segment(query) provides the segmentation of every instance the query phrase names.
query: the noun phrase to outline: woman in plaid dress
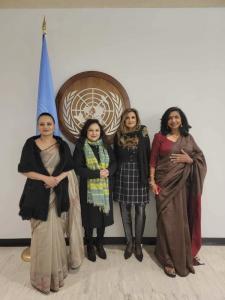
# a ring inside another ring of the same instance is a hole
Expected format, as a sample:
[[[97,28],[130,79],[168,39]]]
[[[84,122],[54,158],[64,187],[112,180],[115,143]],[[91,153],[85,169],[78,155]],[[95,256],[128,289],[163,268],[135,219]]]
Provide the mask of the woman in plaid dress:
[[[122,115],[119,129],[115,137],[115,153],[118,164],[115,187],[114,200],[119,202],[122,219],[127,243],[124,254],[125,259],[128,259],[132,254],[134,249],[135,257],[142,262],[143,256],[141,244],[145,223],[145,207],[149,200],[149,186],[148,182],[149,172],[150,142],[146,126],[140,125],[140,119],[136,109],[126,109]],[[135,248],[133,244],[132,223],[131,210],[132,206],[135,206]]]

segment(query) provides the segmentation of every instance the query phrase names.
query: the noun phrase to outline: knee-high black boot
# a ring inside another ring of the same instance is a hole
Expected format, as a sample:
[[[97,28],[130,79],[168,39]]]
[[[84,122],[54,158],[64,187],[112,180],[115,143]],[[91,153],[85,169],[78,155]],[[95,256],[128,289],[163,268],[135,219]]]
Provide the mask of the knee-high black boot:
[[[140,261],[142,261],[143,257],[142,248],[141,246],[143,233],[144,231],[146,217],[145,212],[145,204],[141,205],[135,205],[135,257]]]
[[[127,245],[126,246],[124,254],[124,258],[127,259],[130,257],[131,257],[133,250],[133,239],[132,228],[131,209],[131,205],[122,203],[120,203],[120,208],[124,230],[126,238]]]

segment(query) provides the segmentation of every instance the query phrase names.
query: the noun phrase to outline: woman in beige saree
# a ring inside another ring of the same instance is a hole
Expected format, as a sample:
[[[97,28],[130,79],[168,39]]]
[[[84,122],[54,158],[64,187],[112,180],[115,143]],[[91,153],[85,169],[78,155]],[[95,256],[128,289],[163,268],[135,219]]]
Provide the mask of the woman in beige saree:
[[[31,283],[35,288],[44,293],[49,293],[50,291],[57,291],[62,287],[69,268],[76,268],[80,266],[84,255],[83,240],[81,229],[81,221],[79,197],[77,180],[73,168],[72,160],[68,146],[61,138],[53,136],[54,126],[54,118],[45,112],[38,117],[38,125],[40,132],[40,136],[36,136],[28,139],[24,147],[18,169],[28,178],[20,202],[20,214],[23,219],[30,219],[32,231],[31,248],[31,268],[30,273],[31,279]],[[68,253],[65,241],[65,232],[69,239],[70,247]]]
[[[156,196],[157,218],[157,243],[155,251],[156,256],[162,265],[166,274],[171,277],[175,277],[177,274],[181,276],[186,276],[189,272],[194,273],[195,258],[201,246],[201,196],[204,178],[206,173],[206,165],[203,153],[197,145],[193,138],[189,133],[190,126],[184,113],[178,107],[170,107],[164,114],[161,120],[161,131],[155,135],[153,142],[152,149],[150,167],[150,184],[153,192]]]

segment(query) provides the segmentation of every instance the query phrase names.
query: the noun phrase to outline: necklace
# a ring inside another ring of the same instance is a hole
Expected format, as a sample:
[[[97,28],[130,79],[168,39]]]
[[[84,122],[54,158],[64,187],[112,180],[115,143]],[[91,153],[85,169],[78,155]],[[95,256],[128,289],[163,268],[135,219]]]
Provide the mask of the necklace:
[[[171,141],[175,142],[179,139],[180,135],[180,133],[176,134],[169,134],[167,135],[167,139],[171,140]]]

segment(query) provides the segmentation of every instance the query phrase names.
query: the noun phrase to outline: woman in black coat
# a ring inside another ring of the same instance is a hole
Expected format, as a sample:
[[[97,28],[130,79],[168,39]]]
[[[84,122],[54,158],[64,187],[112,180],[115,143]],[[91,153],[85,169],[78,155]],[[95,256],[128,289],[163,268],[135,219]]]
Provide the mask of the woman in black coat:
[[[87,256],[89,260],[96,261],[96,255],[94,246],[93,229],[97,228],[97,237],[95,241],[98,256],[103,259],[106,259],[106,253],[103,247],[103,239],[106,225],[107,226],[113,225],[113,205],[112,201],[113,181],[113,176],[116,170],[116,161],[112,150],[110,146],[106,144],[104,131],[101,125],[97,119],[88,119],[81,130],[80,138],[76,143],[76,145],[73,156],[75,170],[76,174],[80,176],[79,188],[81,205],[82,223],[85,230],[85,235],[87,246]]]

